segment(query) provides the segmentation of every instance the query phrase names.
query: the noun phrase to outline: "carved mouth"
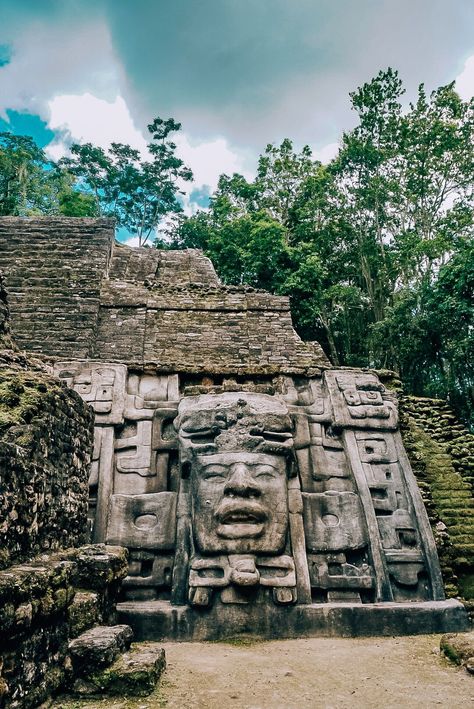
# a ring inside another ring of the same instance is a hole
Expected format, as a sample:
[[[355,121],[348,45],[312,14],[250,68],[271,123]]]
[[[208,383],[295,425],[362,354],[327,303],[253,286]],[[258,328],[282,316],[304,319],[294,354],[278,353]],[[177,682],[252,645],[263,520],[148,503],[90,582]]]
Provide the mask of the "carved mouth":
[[[235,504],[235,502],[229,503],[224,502],[217,511],[216,516],[217,521],[221,524],[261,524],[267,520],[267,514],[263,508],[256,504],[250,504],[243,502],[239,504]]]
[[[263,511],[251,509],[251,510],[241,508],[233,510],[231,510],[217,516],[221,524],[258,524],[266,520],[266,515]]]

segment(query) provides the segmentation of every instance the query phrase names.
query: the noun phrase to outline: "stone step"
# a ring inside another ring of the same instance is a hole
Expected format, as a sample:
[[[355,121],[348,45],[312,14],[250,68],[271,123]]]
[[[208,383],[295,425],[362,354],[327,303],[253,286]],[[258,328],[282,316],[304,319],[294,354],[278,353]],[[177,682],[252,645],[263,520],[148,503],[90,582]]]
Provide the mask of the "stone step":
[[[471,518],[474,520],[474,507],[467,507],[464,505],[459,508],[455,508],[451,504],[449,508],[440,508],[439,511],[440,517],[443,519],[447,518],[450,519],[461,519],[467,523],[469,522]]]
[[[85,678],[80,678],[75,681],[73,688],[74,694],[82,696],[108,695],[113,696],[147,696],[154,690],[166,666],[165,651],[157,643],[146,642],[138,644],[132,644],[130,650],[118,658],[110,667],[96,672]]]
[[[69,651],[74,671],[76,675],[88,675],[112,664],[122,652],[129,648],[133,635],[132,629],[127,625],[118,625],[114,626],[97,626],[83,633],[69,643]]]
[[[453,494],[447,495],[436,494],[434,498],[439,505],[443,505],[446,503],[451,504],[455,501],[457,502],[461,502],[464,504],[472,502],[472,493],[468,490],[458,490]]]

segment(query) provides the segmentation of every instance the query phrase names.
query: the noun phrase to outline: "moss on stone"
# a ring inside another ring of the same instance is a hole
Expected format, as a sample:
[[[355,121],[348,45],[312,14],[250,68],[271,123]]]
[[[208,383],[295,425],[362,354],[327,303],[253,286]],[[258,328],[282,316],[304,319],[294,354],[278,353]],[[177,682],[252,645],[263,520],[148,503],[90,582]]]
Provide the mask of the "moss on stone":
[[[134,696],[141,697],[148,696],[155,688],[166,666],[164,650],[155,643],[147,642],[133,644],[128,652],[121,656],[109,667],[86,677],[86,681],[102,693],[119,696]]]
[[[42,408],[42,403],[46,394],[63,393],[61,386],[43,373],[27,372],[6,368],[0,370],[0,435],[14,425],[22,425],[30,423],[33,418]],[[29,442],[28,438],[25,443]]]
[[[461,594],[466,599],[473,598],[473,588],[468,579],[474,567],[474,501],[469,477],[472,443],[470,434],[457,422],[445,401],[402,396],[401,405],[401,428],[405,446],[418,482],[433,530],[438,550],[447,596],[452,597]]]

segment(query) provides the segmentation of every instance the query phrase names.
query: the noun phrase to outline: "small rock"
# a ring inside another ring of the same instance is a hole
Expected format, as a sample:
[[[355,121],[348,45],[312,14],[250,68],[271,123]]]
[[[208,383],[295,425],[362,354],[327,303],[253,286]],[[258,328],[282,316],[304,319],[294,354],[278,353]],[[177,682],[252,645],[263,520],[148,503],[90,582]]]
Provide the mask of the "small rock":
[[[69,643],[69,647],[73,668],[76,674],[85,676],[95,673],[98,669],[106,667],[113,663],[120,653],[129,648],[133,633],[129,625],[118,625],[116,626],[98,626],[81,634],[80,636]]]

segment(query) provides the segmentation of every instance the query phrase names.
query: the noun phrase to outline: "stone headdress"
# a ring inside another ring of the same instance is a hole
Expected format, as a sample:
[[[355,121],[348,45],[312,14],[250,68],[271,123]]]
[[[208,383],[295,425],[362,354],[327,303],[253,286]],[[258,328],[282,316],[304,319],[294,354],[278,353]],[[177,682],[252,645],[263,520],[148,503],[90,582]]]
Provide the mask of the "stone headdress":
[[[278,397],[262,394],[237,392],[233,393],[202,395],[183,399],[180,403],[175,425],[179,435],[182,469],[185,476],[187,467],[195,454],[206,454],[241,451],[281,455],[293,460],[293,425],[286,406]]]

